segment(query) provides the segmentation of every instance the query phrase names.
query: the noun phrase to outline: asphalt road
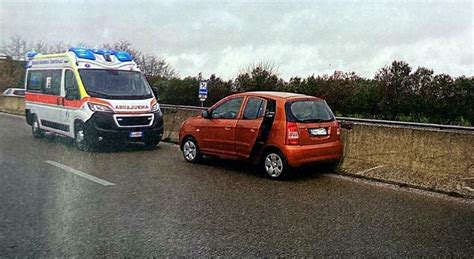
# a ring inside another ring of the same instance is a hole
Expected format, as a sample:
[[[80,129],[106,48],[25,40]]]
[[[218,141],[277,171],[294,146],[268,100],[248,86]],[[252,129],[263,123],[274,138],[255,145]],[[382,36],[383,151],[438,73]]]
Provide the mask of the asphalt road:
[[[157,149],[149,151],[136,144],[122,148],[109,147],[92,153],[78,151],[65,139],[52,136],[39,141],[32,138],[30,129],[22,118],[0,114],[0,257],[51,256],[220,256],[372,256],[472,257],[474,253],[474,203],[383,187],[369,183],[357,182],[320,173],[318,168],[311,168],[298,173],[298,177],[290,181],[273,181],[261,177],[258,172],[246,164],[208,159],[203,165],[192,165],[185,162],[176,146],[162,143]],[[77,171],[88,174],[80,176]]]

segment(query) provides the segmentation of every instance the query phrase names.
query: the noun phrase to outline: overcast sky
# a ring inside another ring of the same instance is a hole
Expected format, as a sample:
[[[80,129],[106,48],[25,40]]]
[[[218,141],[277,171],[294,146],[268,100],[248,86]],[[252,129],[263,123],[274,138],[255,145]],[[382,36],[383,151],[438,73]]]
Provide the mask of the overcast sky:
[[[206,77],[213,73],[225,78],[235,77],[246,65],[262,61],[274,63],[284,77],[331,73],[335,70],[354,71],[362,76],[373,77],[377,70],[395,60],[405,60],[414,68],[421,66],[432,68],[438,73],[447,73],[453,75],[474,75],[474,10],[473,1],[286,1],[282,0],[222,1],[118,1],[51,1],[0,0],[0,39],[4,41],[13,36],[19,35],[29,41],[66,42],[86,42],[93,45],[123,39],[131,41],[134,47],[146,53],[152,53],[164,58],[173,65],[180,76],[196,75],[201,70]]]

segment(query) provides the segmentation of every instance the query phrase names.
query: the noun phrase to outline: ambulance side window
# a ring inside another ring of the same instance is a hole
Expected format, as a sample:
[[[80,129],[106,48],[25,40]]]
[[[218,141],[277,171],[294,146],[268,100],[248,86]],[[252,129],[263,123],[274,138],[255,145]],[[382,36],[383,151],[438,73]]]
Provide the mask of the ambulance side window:
[[[42,91],[44,94],[55,95],[60,95],[61,91],[60,92],[61,86],[61,77],[62,71],[60,70],[43,70],[44,75],[44,79],[42,87]]]
[[[75,76],[72,70],[66,70],[65,73],[65,89],[66,93],[65,98],[69,100],[75,100],[80,99],[79,90]]]
[[[30,70],[29,72],[28,70],[27,83],[27,90],[30,91],[41,91],[42,85],[45,80],[44,77],[45,74],[44,71],[40,70]]]

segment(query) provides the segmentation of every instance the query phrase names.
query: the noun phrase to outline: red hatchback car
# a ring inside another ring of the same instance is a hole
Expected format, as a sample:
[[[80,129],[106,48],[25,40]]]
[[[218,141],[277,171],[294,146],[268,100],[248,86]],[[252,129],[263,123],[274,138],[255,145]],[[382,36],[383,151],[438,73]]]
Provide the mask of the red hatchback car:
[[[250,160],[260,164],[267,176],[271,178],[282,178],[287,177],[291,168],[314,162],[325,162],[336,163],[341,159],[343,151],[341,140],[341,130],[330,108],[323,99],[305,95],[285,92],[248,92],[231,95],[223,99],[198,116],[187,119],[182,125],[179,133],[180,146],[186,161],[193,163],[201,161],[203,155],[213,156],[228,159],[235,159]]]

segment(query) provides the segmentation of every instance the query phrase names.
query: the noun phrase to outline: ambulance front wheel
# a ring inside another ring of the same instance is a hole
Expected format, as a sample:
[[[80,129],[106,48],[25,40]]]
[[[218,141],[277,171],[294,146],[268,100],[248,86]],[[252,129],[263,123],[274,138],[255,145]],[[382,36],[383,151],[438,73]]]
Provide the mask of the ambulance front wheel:
[[[83,122],[79,122],[75,124],[74,144],[79,150],[84,151],[90,151],[93,149],[93,145],[92,141],[91,141],[85,126]]]
[[[40,126],[38,118],[35,114],[32,114],[33,118],[31,126],[32,128],[32,134],[34,138],[43,138],[45,134],[44,130],[41,129]]]

